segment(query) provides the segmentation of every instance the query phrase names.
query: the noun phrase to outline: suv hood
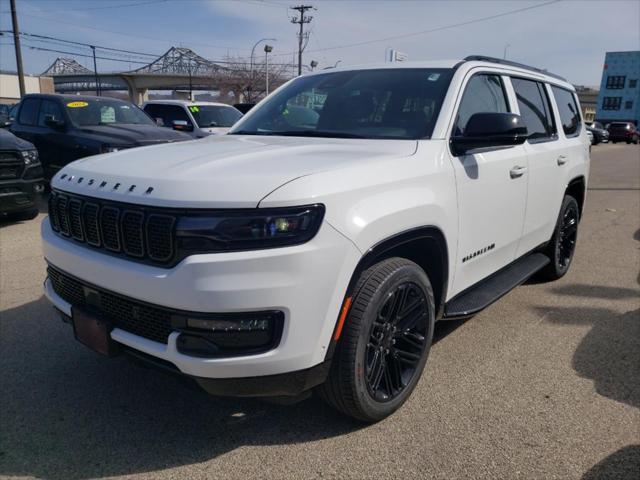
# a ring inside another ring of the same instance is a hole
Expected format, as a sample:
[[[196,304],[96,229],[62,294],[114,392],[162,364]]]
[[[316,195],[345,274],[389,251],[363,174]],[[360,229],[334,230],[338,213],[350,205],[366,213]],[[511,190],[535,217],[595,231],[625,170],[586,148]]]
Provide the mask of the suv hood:
[[[170,207],[233,208],[254,208],[267,195],[282,185],[297,178],[328,170],[351,166],[355,163],[373,162],[414,155],[418,141],[406,140],[373,140],[226,135],[207,137],[200,140],[125,150],[120,152],[89,157],[73,162],[56,174],[52,181],[52,187],[70,192],[117,201]]]
[[[83,137],[114,146],[148,145],[167,142],[171,142],[192,139],[189,135],[183,133],[153,125],[119,124],[112,125],[102,125],[83,127],[79,127],[76,133]]]

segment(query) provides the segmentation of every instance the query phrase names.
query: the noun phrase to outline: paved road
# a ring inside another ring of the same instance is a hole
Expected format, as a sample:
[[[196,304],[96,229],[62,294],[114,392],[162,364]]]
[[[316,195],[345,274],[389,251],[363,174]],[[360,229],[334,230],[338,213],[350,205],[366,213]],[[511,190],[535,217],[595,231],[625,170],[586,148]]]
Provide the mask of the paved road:
[[[373,426],[363,426],[343,418],[314,398],[292,407],[274,406],[251,400],[217,399],[187,388],[173,377],[136,366],[123,359],[104,360],[73,341],[70,327],[60,322],[40,293],[44,275],[37,221],[0,226],[0,476],[76,479],[113,477],[142,478],[416,478],[559,479],[638,478],[640,456],[640,147],[621,145],[594,146],[592,163],[593,179],[572,272],[554,284],[526,284],[471,320],[439,325],[426,372],[406,407],[390,418]]]

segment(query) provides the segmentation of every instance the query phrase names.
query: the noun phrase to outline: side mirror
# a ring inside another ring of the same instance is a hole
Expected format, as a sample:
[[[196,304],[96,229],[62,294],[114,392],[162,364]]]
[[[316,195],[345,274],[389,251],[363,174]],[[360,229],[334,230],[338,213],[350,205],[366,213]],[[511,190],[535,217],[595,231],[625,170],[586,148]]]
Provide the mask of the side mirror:
[[[459,136],[455,136],[450,139],[451,149],[455,156],[465,155],[474,150],[481,149],[499,147],[508,147],[524,143],[528,137],[527,127],[524,125],[520,116],[512,113],[477,113],[472,115],[468,122],[463,135]]]
[[[194,130],[194,126],[188,122],[184,120],[175,120],[172,122],[173,128],[174,130],[186,132],[191,132]]]
[[[64,120],[59,120],[54,117],[55,116],[50,115],[46,115],[44,121],[45,125],[54,129],[60,130],[64,128],[65,124]]]

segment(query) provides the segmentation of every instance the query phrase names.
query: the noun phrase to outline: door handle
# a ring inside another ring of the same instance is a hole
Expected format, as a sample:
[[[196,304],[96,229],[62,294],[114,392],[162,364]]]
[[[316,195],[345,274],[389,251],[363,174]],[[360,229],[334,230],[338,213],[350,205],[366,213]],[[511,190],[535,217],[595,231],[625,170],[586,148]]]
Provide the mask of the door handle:
[[[512,179],[520,177],[527,171],[527,167],[518,166],[514,166],[510,171],[510,175]]]
[[[560,166],[566,164],[568,160],[566,156],[562,155],[560,155],[557,159],[557,164]]]

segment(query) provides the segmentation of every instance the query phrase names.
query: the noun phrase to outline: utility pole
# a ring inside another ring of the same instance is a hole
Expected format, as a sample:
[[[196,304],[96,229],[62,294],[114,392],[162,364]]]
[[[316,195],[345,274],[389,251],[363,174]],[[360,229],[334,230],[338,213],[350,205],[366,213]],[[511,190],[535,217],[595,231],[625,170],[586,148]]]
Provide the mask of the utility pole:
[[[302,54],[306,46],[309,36],[309,32],[304,33],[304,25],[310,23],[313,18],[312,16],[305,16],[306,11],[314,8],[313,6],[307,5],[298,5],[290,8],[299,12],[299,17],[292,17],[291,22],[295,24],[299,24],[298,43],[298,75],[301,75],[302,71]]]
[[[98,76],[95,49],[96,47],[92,45],[89,46],[92,50],[93,55],[94,73],[94,77],[96,88],[96,95],[99,96],[101,95],[101,89]]]
[[[22,60],[20,41],[19,34],[19,28],[18,24],[15,0],[10,0],[10,6],[12,18],[13,37],[14,41],[17,71],[19,79],[19,84],[20,94],[22,98],[26,93],[25,89],[24,74]]]

